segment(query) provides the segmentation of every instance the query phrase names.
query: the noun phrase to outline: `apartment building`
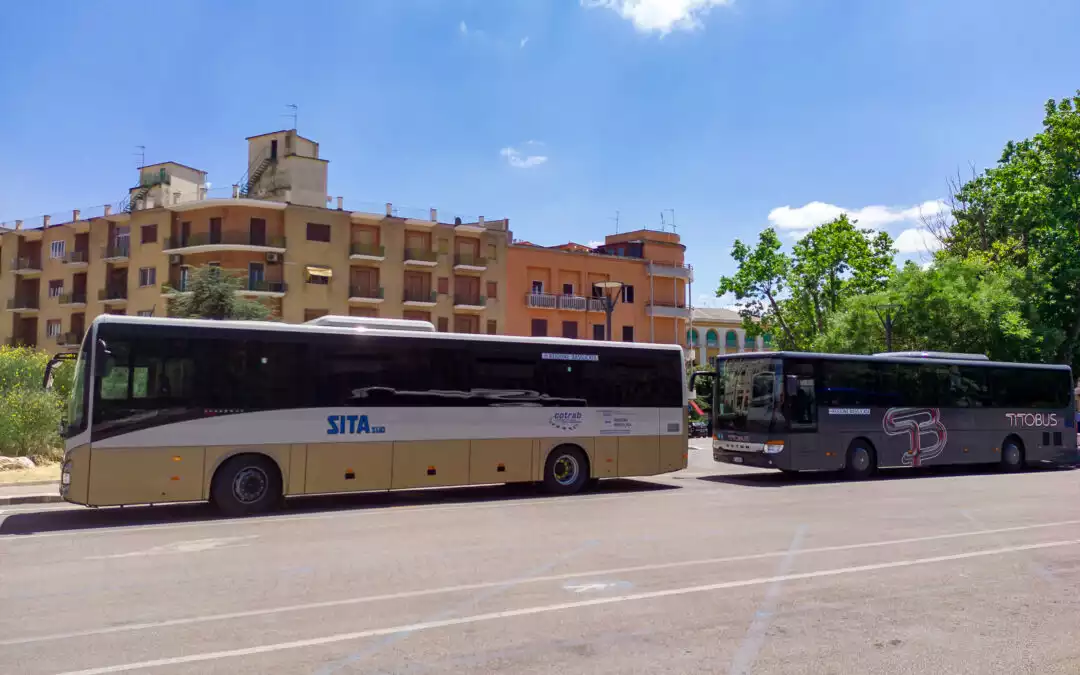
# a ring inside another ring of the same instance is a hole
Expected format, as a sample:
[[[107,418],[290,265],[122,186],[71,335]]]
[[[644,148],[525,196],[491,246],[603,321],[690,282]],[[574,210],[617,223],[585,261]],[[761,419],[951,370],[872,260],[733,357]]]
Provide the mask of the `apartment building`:
[[[187,292],[191,269],[208,264],[221,267],[242,280],[241,294],[269,305],[276,319],[298,323],[326,314],[430,320],[441,331],[504,333],[509,220],[439,222],[435,208],[420,217],[401,217],[391,203],[378,213],[344,210],[342,198],[332,199],[326,195],[328,161],[319,157],[319,144],[287,130],[248,138],[248,171],[224,196],[207,189],[206,173],[173,161],[141,168],[138,183],[123,202],[85,219],[75,210],[70,221],[54,224],[48,216],[34,227],[16,226],[0,230],[0,297],[5,298],[6,312],[0,323],[0,340],[58,351],[78,344],[88,323],[100,313],[166,316],[169,296]]]
[[[685,247],[675,233],[643,229],[605,237],[604,245],[594,248],[572,243],[548,248],[524,241],[511,244],[508,251],[508,276],[509,300],[506,309],[507,332],[516,335],[544,335],[590,339],[606,339],[606,317],[602,297],[605,291],[596,284],[603,282],[621,282],[621,298],[612,312],[612,340],[681,344],[688,329],[690,314],[686,301],[687,286],[693,279],[692,268],[684,263]]]
[[[756,351],[771,351],[773,347],[771,335],[749,336],[743,327],[741,315],[735,311],[723,308],[694,308],[692,312],[692,327],[687,331],[685,346],[689,353],[693,353],[693,361],[702,368],[708,367],[715,355]]]

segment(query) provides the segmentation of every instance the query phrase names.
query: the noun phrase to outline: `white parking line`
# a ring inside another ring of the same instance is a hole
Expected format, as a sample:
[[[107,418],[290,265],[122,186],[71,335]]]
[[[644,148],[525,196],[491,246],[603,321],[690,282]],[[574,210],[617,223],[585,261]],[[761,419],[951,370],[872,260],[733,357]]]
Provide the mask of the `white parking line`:
[[[148,622],[118,625],[68,632],[0,640],[0,646],[5,646],[169,627],[309,610],[314,610],[493,588],[507,585],[610,577],[622,574],[655,571],[784,557],[791,555],[801,556],[807,554],[846,551],[1026,531],[1080,524],[1080,519],[992,529],[960,532],[901,539],[885,540],[811,548],[801,548],[795,551],[785,550],[725,557],[720,557],[565,573],[476,583],[316,602]]]
[[[1057,541],[890,562],[717,583],[587,600],[530,607],[469,616],[330,635],[318,638],[276,643],[232,650],[209,652],[65,672],[59,675],[104,675],[141,669],[194,663],[314,647],[374,637],[436,629],[604,605],[671,597],[782,582],[820,578],[1007,554],[1017,552],[1079,545],[1080,540]]]

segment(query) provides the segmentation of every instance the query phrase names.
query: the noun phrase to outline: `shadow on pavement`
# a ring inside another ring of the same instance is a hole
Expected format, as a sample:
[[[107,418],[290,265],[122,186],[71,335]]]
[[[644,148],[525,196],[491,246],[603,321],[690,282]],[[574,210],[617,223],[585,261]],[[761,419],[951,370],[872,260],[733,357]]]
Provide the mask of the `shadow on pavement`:
[[[762,470],[761,472],[699,476],[698,480],[748,487],[769,488],[779,488],[796,486],[848,482],[841,472],[812,472],[786,473],[778,471]],[[996,465],[956,465],[940,467],[925,467],[917,469],[893,469],[881,470],[866,482],[958,477],[962,476],[1003,475]],[[1035,466],[1025,469],[1022,473],[1044,473],[1073,470],[1074,467]]]
[[[297,514],[355,510],[376,510],[410,506],[432,506],[508,502],[539,498],[571,500],[575,498],[546,494],[538,484],[509,484],[505,485],[340,494],[289,498],[280,512],[258,517],[266,519]],[[0,535],[15,535],[169,523],[226,520],[207,503],[73,509],[54,509],[10,514],[0,524]],[[677,486],[625,479],[608,479],[600,482],[595,488],[585,491],[583,495],[619,495],[681,489]]]

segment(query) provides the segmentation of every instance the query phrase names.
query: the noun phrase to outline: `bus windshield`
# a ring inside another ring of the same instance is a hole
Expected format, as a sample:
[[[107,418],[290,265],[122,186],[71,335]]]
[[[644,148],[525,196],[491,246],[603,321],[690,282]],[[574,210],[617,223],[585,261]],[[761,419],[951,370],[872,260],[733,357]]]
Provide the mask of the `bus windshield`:
[[[714,388],[715,414],[714,429],[728,431],[767,432],[771,430],[782,380],[781,360],[768,358],[727,359],[718,360]]]

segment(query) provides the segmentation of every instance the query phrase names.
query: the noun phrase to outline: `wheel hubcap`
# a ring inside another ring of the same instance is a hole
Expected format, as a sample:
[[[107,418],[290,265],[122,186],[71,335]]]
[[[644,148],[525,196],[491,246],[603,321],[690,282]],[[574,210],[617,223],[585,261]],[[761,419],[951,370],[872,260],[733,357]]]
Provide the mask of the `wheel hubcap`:
[[[1015,465],[1019,463],[1019,450],[1014,446],[1010,446],[1005,449],[1005,458],[1007,463],[1011,465]]]
[[[556,482],[561,485],[570,485],[574,483],[579,475],[579,464],[575,457],[568,455],[562,455],[557,458],[554,464],[553,473]]]
[[[864,448],[856,448],[852,454],[852,463],[854,468],[859,471],[864,471],[869,467],[870,461],[869,453]]]
[[[238,472],[233,481],[232,490],[235,498],[242,503],[249,504],[258,501],[265,495],[269,482],[265,471],[257,467],[247,467]]]

